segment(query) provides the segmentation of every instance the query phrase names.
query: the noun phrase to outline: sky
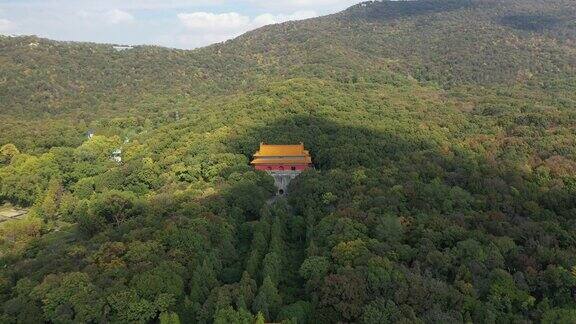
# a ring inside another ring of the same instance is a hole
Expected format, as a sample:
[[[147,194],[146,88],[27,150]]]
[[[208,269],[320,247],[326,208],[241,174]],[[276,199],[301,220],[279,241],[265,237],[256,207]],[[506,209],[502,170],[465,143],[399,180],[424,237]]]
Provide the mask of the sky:
[[[354,0],[154,0],[0,0],[0,35],[35,35],[57,40],[74,41],[85,41],[131,45],[149,44],[188,49],[200,47],[230,39],[249,31],[266,25],[288,21],[305,19],[337,12],[362,1]]]

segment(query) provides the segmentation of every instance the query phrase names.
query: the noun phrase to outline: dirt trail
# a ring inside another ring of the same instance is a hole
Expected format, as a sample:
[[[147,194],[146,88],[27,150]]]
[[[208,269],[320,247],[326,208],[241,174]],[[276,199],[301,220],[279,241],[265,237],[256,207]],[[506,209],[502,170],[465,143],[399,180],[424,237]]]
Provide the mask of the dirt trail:
[[[7,204],[3,206],[0,206],[0,223],[7,221],[21,219],[28,213],[27,209],[15,207],[11,205]]]

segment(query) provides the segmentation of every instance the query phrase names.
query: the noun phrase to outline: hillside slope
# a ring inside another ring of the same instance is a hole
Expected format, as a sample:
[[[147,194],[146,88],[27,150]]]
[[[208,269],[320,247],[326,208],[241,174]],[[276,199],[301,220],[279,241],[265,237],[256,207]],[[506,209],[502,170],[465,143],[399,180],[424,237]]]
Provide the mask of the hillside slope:
[[[0,38],[0,69],[0,201],[31,208],[25,221],[0,224],[0,323],[67,322],[252,323],[256,321],[295,323],[464,323],[571,322],[576,316],[576,136],[575,5],[573,1],[424,0],[364,3],[334,15],[261,28],[231,41],[192,51],[143,46],[117,53],[111,45],[55,42],[32,37]],[[270,176],[250,169],[249,158],[261,143],[306,143],[316,168],[299,176],[289,187],[290,195],[270,207],[266,202],[274,192]],[[111,151],[122,148],[122,164],[110,160]],[[89,128],[97,133],[90,141],[84,135]]]
[[[228,42],[193,51],[186,51],[143,46],[117,53],[110,45],[53,42],[32,37],[1,38],[0,54],[3,83],[0,89],[2,112],[30,117],[83,111],[83,117],[93,119],[110,111],[142,111],[142,101],[151,96],[178,100],[183,97],[204,97],[255,88],[269,81],[293,77],[314,77],[351,83],[360,79],[387,82],[391,72],[397,72],[423,82],[432,82],[442,87],[454,87],[466,84],[526,84],[553,89],[574,87],[576,27],[572,18],[576,15],[576,5],[570,0],[536,1],[502,1],[484,0],[448,1],[423,0],[413,1],[363,3],[336,15],[265,27]]]

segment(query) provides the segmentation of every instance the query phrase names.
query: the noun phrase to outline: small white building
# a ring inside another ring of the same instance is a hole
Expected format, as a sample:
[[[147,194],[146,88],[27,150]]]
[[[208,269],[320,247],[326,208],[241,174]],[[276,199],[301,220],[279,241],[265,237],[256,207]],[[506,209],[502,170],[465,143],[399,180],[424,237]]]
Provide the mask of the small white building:
[[[112,47],[115,49],[113,50],[119,51],[117,52],[133,49],[133,46],[123,45],[116,45]]]
[[[122,151],[121,149],[117,149],[113,151],[110,158],[115,162],[117,163],[121,163],[122,161]]]

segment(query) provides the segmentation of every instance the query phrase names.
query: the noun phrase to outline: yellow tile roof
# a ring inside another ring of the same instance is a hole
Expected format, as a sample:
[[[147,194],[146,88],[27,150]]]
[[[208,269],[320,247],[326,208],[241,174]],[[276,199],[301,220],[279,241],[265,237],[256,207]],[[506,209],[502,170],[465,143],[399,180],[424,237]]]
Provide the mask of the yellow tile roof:
[[[310,157],[302,157],[298,158],[256,158],[250,163],[255,165],[258,164],[289,164],[287,165],[294,164],[311,164],[312,162]]]
[[[260,150],[254,154],[254,157],[288,157],[309,156],[309,152],[304,149],[304,144],[302,143],[295,145],[272,145],[261,143],[260,146]]]

